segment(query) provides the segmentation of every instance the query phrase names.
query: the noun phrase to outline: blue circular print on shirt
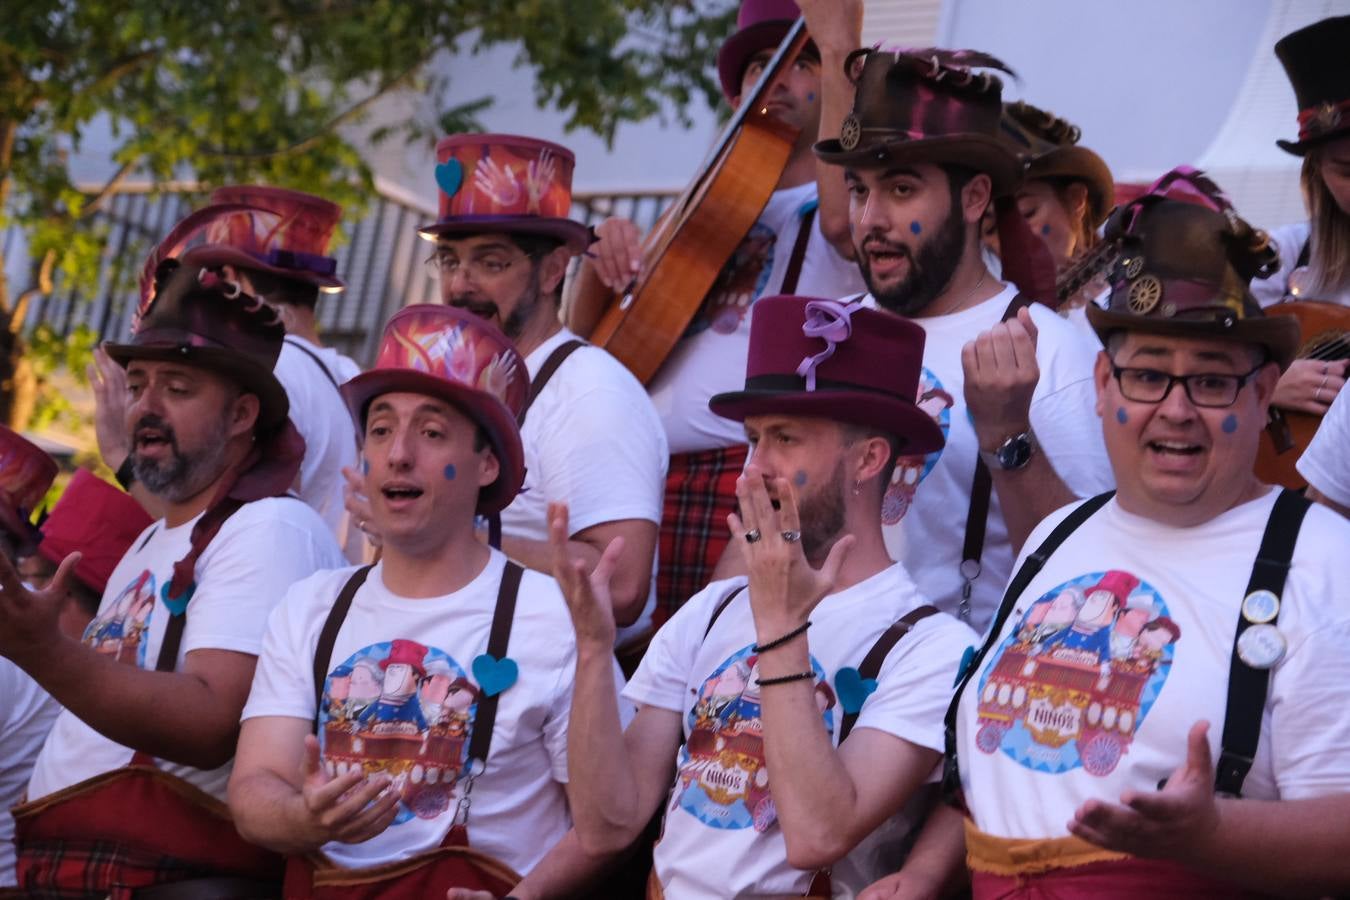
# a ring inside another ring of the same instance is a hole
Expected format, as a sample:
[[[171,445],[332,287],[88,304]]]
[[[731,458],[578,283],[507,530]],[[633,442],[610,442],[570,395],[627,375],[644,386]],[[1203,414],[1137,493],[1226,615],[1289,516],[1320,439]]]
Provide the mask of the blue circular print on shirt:
[[[942,454],[942,447],[925,455],[903,455],[899,457],[883,500],[882,511],[882,525],[893,525],[899,523],[910,507],[917,487],[930,473]],[[935,374],[925,366],[921,371],[916,400],[917,405],[931,416],[938,425],[945,441],[950,429],[950,411],[955,402],[952,394],[945,389]]]

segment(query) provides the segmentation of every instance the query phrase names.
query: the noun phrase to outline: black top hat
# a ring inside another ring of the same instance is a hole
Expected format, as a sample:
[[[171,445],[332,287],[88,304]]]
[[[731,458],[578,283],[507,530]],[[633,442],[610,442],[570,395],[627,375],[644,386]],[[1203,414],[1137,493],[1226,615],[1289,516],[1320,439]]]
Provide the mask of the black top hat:
[[[129,343],[107,343],[106,352],[123,367],[133,360],[172,360],[216,371],[234,380],[260,400],[258,430],[271,431],[285,423],[289,408],[286,392],[273,373],[286,331],[272,308],[210,270],[181,264],[175,258],[161,262],[155,280],[154,298]]]
[[[1302,156],[1321,143],[1350,133],[1350,65],[1347,60],[1350,49],[1350,15],[1324,19],[1288,35],[1275,44],[1274,51],[1284,67],[1295,92],[1298,106],[1299,135],[1297,141],[1278,140],[1277,145],[1291,154]]]
[[[853,112],[843,121],[839,138],[819,142],[813,147],[818,157],[830,164],[871,168],[907,162],[962,165],[991,176],[995,196],[1010,194],[1022,178],[1022,162],[998,138],[1002,111],[1000,79],[987,72],[975,73],[976,68],[993,69],[1011,73],[997,58],[975,51],[929,49],[898,52],[856,50],[845,63],[856,90]]]
[[[1089,303],[1087,319],[1104,343],[1113,331],[1130,330],[1184,337],[1214,338],[1262,345],[1283,370],[1292,362],[1300,340],[1298,323],[1290,316],[1265,316],[1248,285],[1254,277],[1266,277],[1278,268],[1278,257],[1267,236],[1238,217],[1216,186],[1199,172],[1182,168],[1169,173],[1140,198],[1117,209],[1107,221],[1104,240],[1116,248],[1116,262],[1110,274],[1111,292],[1106,310]]]

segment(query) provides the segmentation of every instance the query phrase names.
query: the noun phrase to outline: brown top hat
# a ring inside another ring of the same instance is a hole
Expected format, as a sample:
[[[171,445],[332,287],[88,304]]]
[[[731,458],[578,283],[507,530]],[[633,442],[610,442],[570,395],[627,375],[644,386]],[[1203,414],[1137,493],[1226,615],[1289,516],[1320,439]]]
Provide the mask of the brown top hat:
[[[1346,64],[1350,46],[1350,15],[1324,19],[1288,35],[1275,44],[1274,51],[1285,69],[1294,89],[1299,109],[1299,132],[1297,141],[1278,140],[1277,145],[1291,154],[1303,156],[1311,149],[1332,139],[1350,134],[1350,64]]]
[[[131,496],[95,476],[81,467],[75,473],[62,495],[41,525],[42,538],[37,551],[51,563],[58,564],[73,551],[80,551],[81,558],[74,571],[76,578],[97,595],[101,596],[114,569],[139,534],[152,523],[151,518]]]
[[[740,422],[750,416],[775,413],[821,418],[875,428],[898,438],[904,454],[924,454],[943,447],[944,441],[940,428],[930,416],[916,405],[925,336],[922,327],[897,315],[837,301],[791,296],[780,296],[758,300],[753,307],[745,390],[714,395],[708,404],[715,414]]]
[[[737,30],[722,44],[717,59],[719,79],[725,97],[730,101],[741,94],[743,76],[751,57],[762,50],[779,47],[801,12],[795,0],[742,0],[737,19]],[[817,53],[813,44],[807,44],[812,53]]]
[[[214,370],[238,382],[246,390],[260,397],[259,431],[270,432],[286,422],[290,405],[285,391],[273,372],[286,332],[274,310],[211,270],[169,259],[160,264],[150,305],[140,320],[129,343],[107,343],[106,352],[123,367],[135,359],[173,361]]]
[[[840,138],[818,142],[814,148],[819,159],[834,165],[874,168],[909,162],[962,165],[991,176],[995,197],[1012,193],[1022,179],[1022,162],[998,137],[1002,112],[1000,79],[987,72],[975,73],[976,67],[1011,72],[996,58],[976,51],[931,49],[893,52],[866,49],[855,51],[845,64],[856,89],[853,112],[842,122]]]
[[[439,200],[438,222],[418,229],[422,237],[429,240],[493,232],[538,235],[556,239],[578,255],[593,241],[590,228],[569,218],[572,202],[571,184],[575,158],[571,151],[558,144],[533,138],[501,134],[463,134],[443,138],[436,146],[438,164],[435,171]]]
[[[501,466],[498,479],[480,491],[476,512],[487,516],[506,508],[518,493],[525,476],[524,456],[517,423],[530,389],[527,367],[507,337],[491,323],[458,308],[427,304],[404,307],[387,323],[375,366],[342,385],[341,391],[359,431],[363,432],[369,403],[380,394],[405,391],[441,397],[462,411],[484,429]]]
[[[1238,217],[1220,190],[1199,172],[1184,166],[1169,173],[1138,199],[1117,209],[1106,223],[1105,241],[1115,245],[1116,263],[1110,272],[1111,292],[1106,310],[1089,303],[1087,319],[1104,342],[1114,330],[1132,330],[1184,337],[1213,338],[1263,345],[1283,370],[1288,367],[1300,343],[1298,323],[1291,316],[1266,316],[1248,288],[1253,277],[1266,277],[1278,268],[1278,257],[1265,235]]]
[[[30,520],[31,514],[51,487],[58,473],[58,466],[55,460],[35,444],[8,428],[0,425],[0,527],[23,546],[30,546],[38,541],[39,533]]]
[[[1025,179],[1030,180],[1046,179],[1083,182],[1087,188],[1091,221],[1094,227],[1101,226],[1114,204],[1114,179],[1109,168],[1099,155],[1087,148],[1077,145],[1082,133],[1078,127],[1024,101],[1004,104],[1000,137],[1025,164]]]

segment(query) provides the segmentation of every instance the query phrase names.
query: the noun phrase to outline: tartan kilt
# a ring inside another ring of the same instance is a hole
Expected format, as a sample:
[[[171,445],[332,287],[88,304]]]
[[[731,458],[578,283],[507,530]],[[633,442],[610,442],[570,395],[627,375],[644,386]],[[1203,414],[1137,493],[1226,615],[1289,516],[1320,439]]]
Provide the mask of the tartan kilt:
[[[657,579],[657,607],[653,616],[655,626],[662,624],[693,595],[705,587],[730,538],[725,517],[737,509],[735,485],[748,457],[748,446],[739,446],[675,455],[671,456],[665,489],[662,522],[659,535],[659,557]]]

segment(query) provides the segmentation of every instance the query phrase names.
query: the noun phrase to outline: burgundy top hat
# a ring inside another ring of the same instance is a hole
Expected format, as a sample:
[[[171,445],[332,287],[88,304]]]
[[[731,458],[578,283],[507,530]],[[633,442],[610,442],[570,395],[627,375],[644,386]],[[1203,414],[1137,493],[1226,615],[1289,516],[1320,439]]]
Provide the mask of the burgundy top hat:
[[[219,371],[259,397],[261,407],[258,422],[259,431],[271,432],[287,421],[289,403],[286,392],[273,373],[283,342],[285,331],[274,310],[213,271],[170,259],[160,263],[153,299],[128,343],[109,343],[104,346],[109,355],[124,367],[134,359],[173,361]]]
[[[1092,227],[1101,226],[1114,205],[1114,179],[1109,168],[1099,155],[1087,148],[1077,145],[1082,133],[1078,127],[1024,101],[1004,105],[1000,137],[1024,163],[1026,180],[1058,180],[1083,182],[1087,189]]]
[[[428,240],[493,232],[538,235],[557,239],[575,254],[583,252],[593,239],[588,227],[569,218],[571,207],[571,185],[575,159],[571,151],[555,143],[527,137],[501,134],[465,134],[446,137],[438,142],[435,174],[439,199],[439,217],[437,223],[419,228],[419,233]]]
[[[32,512],[51,487],[58,472],[58,465],[50,456],[33,443],[6,427],[0,425],[0,527],[23,545],[37,540],[38,532],[29,519]]]
[[[1089,303],[1087,319],[1104,343],[1110,333],[1121,329],[1187,337],[1215,338],[1263,345],[1283,370],[1288,367],[1299,345],[1299,326],[1292,316],[1266,316],[1248,288],[1253,277],[1266,277],[1278,268],[1278,258],[1266,235],[1239,218],[1222,192],[1198,171],[1183,166],[1168,173],[1139,198],[1117,209],[1106,223],[1105,241],[1115,245],[1116,262],[1110,272],[1111,291],[1106,310]]]
[[[456,406],[485,430],[499,462],[501,471],[496,481],[480,491],[476,512],[486,516],[504,509],[518,493],[526,472],[517,421],[529,392],[528,369],[510,341],[495,326],[466,311],[451,307],[427,304],[406,307],[395,314],[387,324],[375,366],[342,385],[341,391],[359,431],[363,434],[368,406],[377,395],[405,391],[439,397]]]
[[[1324,19],[1288,35],[1275,44],[1275,53],[1284,67],[1294,89],[1299,109],[1299,132],[1297,141],[1278,140],[1277,145],[1291,154],[1302,156],[1319,144],[1350,133],[1350,67],[1347,63],[1347,49],[1350,45],[1350,15]]]
[[[719,78],[724,95],[730,102],[741,94],[743,77],[751,56],[763,50],[778,47],[802,12],[794,0],[743,0],[737,18],[737,30],[723,44],[719,51],[717,61]]]
[[[51,563],[58,564],[73,551],[83,554],[74,571],[76,578],[97,595],[101,596],[116,565],[130,548],[136,537],[153,522],[135,499],[80,467],[75,473],[58,502],[53,507],[41,526],[42,538],[37,551]]]
[[[962,165],[991,176],[995,197],[1011,193],[1022,180],[1022,162],[999,138],[1002,111],[1000,79],[986,72],[975,73],[976,67],[1011,72],[996,58],[976,51],[931,49],[893,52],[863,49],[851,54],[845,66],[856,88],[853,112],[843,121],[839,138],[819,142],[813,147],[818,157],[833,165],[873,168],[910,162]]]
[[[742,391],[719,394],[710,399],[710,409],[720,416],[740,422],[750,416],[775,413],[820,418],[875,428],[898,438],[902,454],[924,454],[941,448],[945,441],[935,420],[916,405],[925,335],[921,326],[899,316],[837,301],[779,295],[757,301],[753,308],[745,387]]]

